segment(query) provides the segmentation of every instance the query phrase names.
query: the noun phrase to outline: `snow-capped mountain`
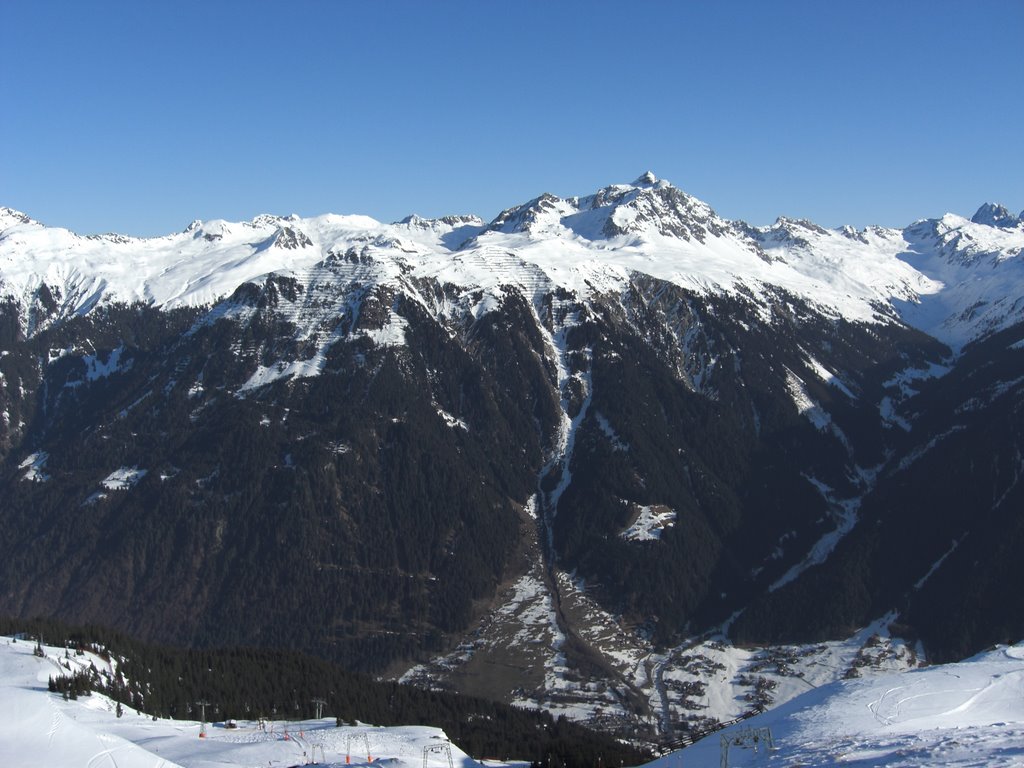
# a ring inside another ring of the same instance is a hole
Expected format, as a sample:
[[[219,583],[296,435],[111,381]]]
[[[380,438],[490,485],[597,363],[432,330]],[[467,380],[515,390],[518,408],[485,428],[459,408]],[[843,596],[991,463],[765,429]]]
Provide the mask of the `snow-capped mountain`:
[[[783,217],[767,228],[725,220],[704,203],[650,174],[579,197],[540,196],[485,222],[471,215],[381,223],[363,216],[259,216],[249,222],[195,221],[180,233],[152,239],[79,235],[0,210],[0,466],[7,524],[0,527],[1,612],[114,623],[148,638],[187,643],[287,644],[397,676],[667,734],[700,722],[702,708],[693,679],[666,686],[705,631],[774,646],[849,637],[884,616],[891,635],[913,634],[932,658],[955,658],[1024,635],[1024,596],[993,597],[984,586],[1021,581],[1019,506],[1024,427],[1024,225],[987,205],[971,221],[951,214],[898,228],[831,229]],[[756,676],[737,672],[741,696],[758,696]],[[247,609],[251,595],[272,595],[258,613]]]
[[[63,229],[49,228],[10,208],[2,209],[0,249],[4,293],[27,305],[41,286],[58,290],[60,315],[85,313],[97,302],[144,302],[163,308],[207,305],[232,293],[239,285],[272,273],[298,275],[323,264],[326,257],[356,248],[372,258],[389,280],[405,277],[450,282],[465,289],[493,287],[496,279],[532,284],[540,272],[550,287],[574,291],[580,297],[622,289],[635,272],[699,291],[761,293],[765,287],[782,288],[834,315],[866,321],[899,315],[945,341],[960,343],[1020,320],[1020,251],[1024,244],[1024,226],[1003,207],[986,203],[969,222],[955,215],[918,222],[903,230],[875,228],[827,230],[810,222],[781,218],[772,226],[759,228],[722,219],[708,205],[648,172],[630,184],[611,185],[590,196],[563,199],[547,194],[503,212],[487,225],[475,216],[452,216],[432,221],[413,216],[394,224],[382,224],[366,217],[329,215],[306,219],[261,215],[249,222],[195,221],[180,234],[150,239],[105,235],[84,237]],[[960,320],[951,310],[1001,301],[1010,305],[980,325]],[[981,261],[1000,263],[999,285],[976,286],[968,296],[962,286],[977,279],[978,271],[962,272]],[[522,262],[522,271],[501,260],[499,250]]]
[[[985,203],[978,210],[971,219],[973,223],[1009,229],[1019,226],[1021,222],[1020,218],[1010,213],[1008,209],[1001,205],[992,203]]]

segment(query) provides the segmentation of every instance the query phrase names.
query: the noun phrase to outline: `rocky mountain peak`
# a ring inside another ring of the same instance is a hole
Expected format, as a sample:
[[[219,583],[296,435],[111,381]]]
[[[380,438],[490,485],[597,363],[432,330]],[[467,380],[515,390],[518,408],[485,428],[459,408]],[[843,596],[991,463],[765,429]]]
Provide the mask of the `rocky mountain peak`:
[[[811,244],[807,237],[815,235],[828,235],[828,231],[815,223],[805,219],[793,219],[785,217],[779,217],[774,224],[767,228],[759,231],[760,235],[759,240],[777,245],[783,244],[791,247],[808,248]],[[845,236],[851,237],[850,233]]]
[[[607,237],[648,232],[655,232],[663,236],[704,243],[709,236],[722,236],[729,228],[728,223],[719,217],[709,205],[673,186],[666,181],[657,179],[649,172],[637,180],[630,191],[616,199],[605,198],[615,206],[605,225],[603,232]]]
[[[649,170],[632,182],[632,186],[640,187],[645,186],[652,186],[658,183],[658,179],[652,171]]]
[[[39,225],[39,223],[24,213],[9,207],[0,207],[0,231],[4,230],[10,227],[19,225],[30,224]]]
[[[973,223],[1003,228],[1011,228],[1016,226],[1020,223],[1020,219],[1012,214],[1005,206],[998,204],[987,202],[980,207],[971,219]]]
[[[294,216],[286,218],[272,214],[260,214],[255,217],[249,222],[251,226],[258,229],[267,228],[276,228],[280,226],[283,221],[292,220],[298,218]]]
[[[559,219],[563,216],[575,212],[574,205],[550,193],[544,193],[538,197],[524,204],[503,211],[488,225],[487,230],[507,233],[526,232],[534,230],[540,224]]]
[[[274,237],[274,244],[278,247],[284,248],[290,250],[313,247],[313,241],[303,232],[295,227],[285,226],[281,226],[276,231]]]
[[[467,226],[481,226],[486,223],[478,216],[471,214],[448,215],[437,218],[430,218],[422,217],[416,214],[411,214],[395,223],[407,226],[413,229],[432,230],[446,230]]]

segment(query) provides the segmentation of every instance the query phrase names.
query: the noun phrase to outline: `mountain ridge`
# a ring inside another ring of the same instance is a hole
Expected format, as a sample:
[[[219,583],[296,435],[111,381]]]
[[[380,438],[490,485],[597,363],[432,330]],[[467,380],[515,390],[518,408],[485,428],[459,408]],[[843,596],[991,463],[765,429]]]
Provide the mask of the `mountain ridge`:
[[[394,260],[396,270],[482,288],[488,284],[486,261],[496,248],[511,253],[540,269],[555,284],[583,295],[623,286],[631,272],[647,273],[700,291],[758,290],[772,284],[811,300],[842,316],[871,322],[892,313],[957,347],[1022,318],[1019,305],[1006,316],[990,308],[965,321],[920,309],[922,304],[941,308],[943,288],[955,290],[977,277],[953,271],[954,261],[967,268],[987,254],[1017,264],[1024,241],[1024,228],[968,220],[948,214],[939,219],[921,220],[901,230],[878,228],[826,230],[815,223],[781,218],[766,228],[720,219],[708,205],[648,172],[629,185],[612,185],[588,196],[562,199],[548,193],[504,212],[488,223],[470,215],[427,220],[412,216],[389,226],[366,217],[329,214],[309,219],[261,215],[248,222],[194,222],[182,234],[143,239],[114,235],[81,237],[66,230],[48,228],[9,208],[0,238],[1,290],[26,302],[43,283],[62,287],[62,312],[81,313],[100,300],[140,301],[162,307],[207,305],[232,293],[237,286],[271,273],[310,269],[333,253],[354,248],[368,249],[380,260]],[[970,305],[990,304],[999,284],[974,293]],[[1015,301],[1024,296],[1023,279],[1014,269]],[[122,268],[125,259],[133,260],[131,271]]]
[[[249,222],[206,221],[162,238],[83,237],[22,220],[0,231],[0,487],[7,501],[0,533],[0,612],[109,623],[148,639],[192,645],[287,645],[362,668],[569,714],[577,719],[666,732],[699,724],[709,665],[692,660],[701,636],[717,632],[747,643],[825,642],[876,626],[892,635],[921,639],[928,654],[945,659],[1024,632],[1019,621],[977,590],[1024,577],[1011,545],[1024,533],[1009,510],[1020,496],[1024,334],[1023,229],[992,227],[949,214],[896,229],[833,230],[786,217],[760,228],[720,219],[709,206],[647,174],[580,198],[540,196],[487,222],[467,216],[384,224],[359,216],[257,217]],[[736,672],[736,696],[771,699],[758,677]],[[943,610],[954,604],[963,629],[951,634]],[[250,595],[289,595],[249,611]]]

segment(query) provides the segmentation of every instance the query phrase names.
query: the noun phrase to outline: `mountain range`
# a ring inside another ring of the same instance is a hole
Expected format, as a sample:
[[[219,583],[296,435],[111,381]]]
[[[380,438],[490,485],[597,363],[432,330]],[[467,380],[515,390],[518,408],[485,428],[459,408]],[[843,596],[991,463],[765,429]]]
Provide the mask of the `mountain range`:
[[[987,203],[970,219],[951,214],[898,228],[832,229],[785,217],[764,228],[721,218],[705,203],[650,173],[579,198],[541,195],[486,222],[472,215],[382,223],[363,216],[259,216],[249,222],[197,221],[167,237],[82,236],[0,208],[0,613],[110,624],[145,639],[185,645],[289,646],[382,675],[665,733],[711,713],[714,643],[773,649],[736,672],[736,690],[763,703],[772,695],[750,670],[768,658],[780,675],[779,649],[845,640],[874,625],[895,656],[951,660],[1024,637],[1024,595],[1005,586],[1024,583],[1021,470],[1024,463],[1024,217]]]

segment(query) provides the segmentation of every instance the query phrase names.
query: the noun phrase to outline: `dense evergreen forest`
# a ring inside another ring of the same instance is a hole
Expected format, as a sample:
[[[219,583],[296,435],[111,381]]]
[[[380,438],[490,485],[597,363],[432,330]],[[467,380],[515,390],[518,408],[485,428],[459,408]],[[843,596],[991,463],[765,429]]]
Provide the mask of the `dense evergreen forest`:
[[[142,643],[116,631],[100,627],[75,627],[47,619],[21,620],[0,617],[0,635],[18,635],[30,643],[41,638],[46,645],[66,646],[69,654],[87,650],[117,661],[115,678],[109,681],[97,675],[51,679],[51,690],[75,697],[97,690],[135,710],[158,717],[197,720],[196,701],[210,701],[207,717],[212,720],[245,719],[299,720],[315,717],[314,699],[325,700],[324,716],[334,717],[339,725],[360,722],[383,726],[426,725],[441,727],[459,747],[476,757],[528,759],[553,766],[634,765],[651,758],[649,754],[545,712],[526,710],[483,700],[377,680],[303,654],[286,651],[245,648],[190,650]]]

